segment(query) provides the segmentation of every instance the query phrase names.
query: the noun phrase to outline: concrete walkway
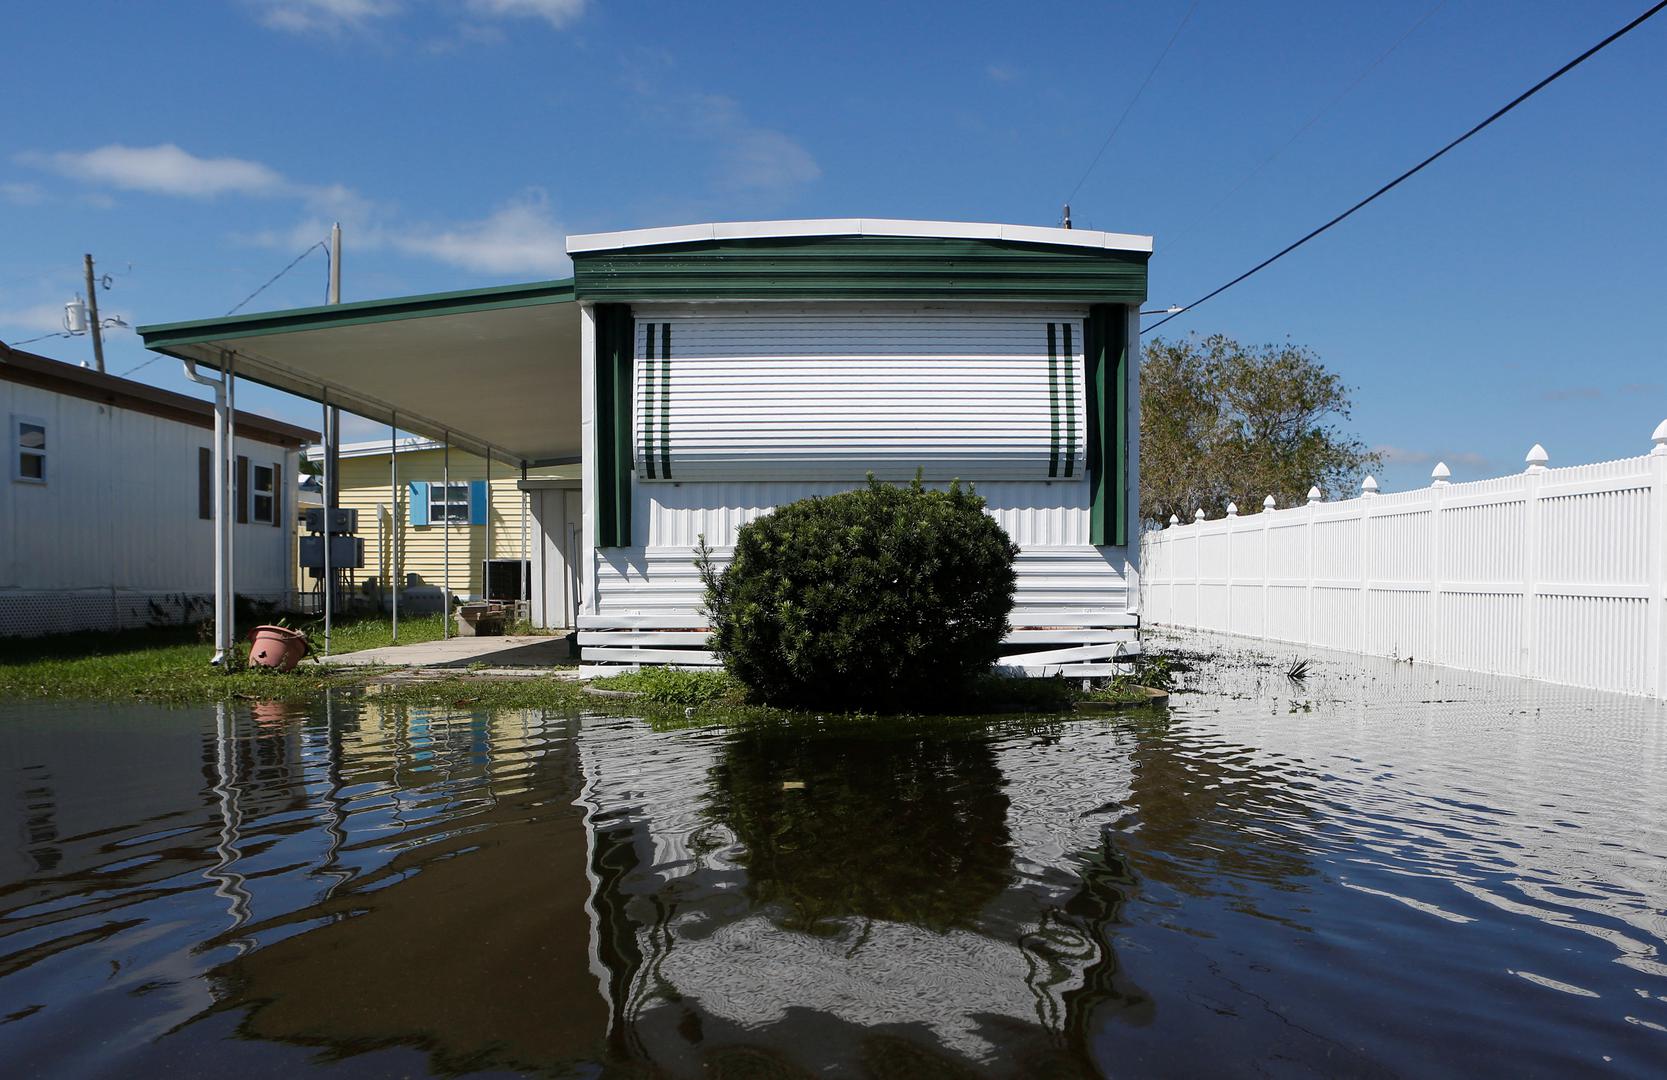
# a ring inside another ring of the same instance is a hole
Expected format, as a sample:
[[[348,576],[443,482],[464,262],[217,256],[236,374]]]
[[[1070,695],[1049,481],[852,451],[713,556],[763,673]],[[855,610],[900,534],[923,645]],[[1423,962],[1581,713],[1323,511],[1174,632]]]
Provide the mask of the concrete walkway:
[[[478,664],[493,668],[545,669],[559,666],[576,667],[576,661],[570,658],[567,638],[559,636],[502,636],[498,637],[465,637],[375,648],[332,656],[327,663],[344,666],[384,666],[430,668],[466,668]]]

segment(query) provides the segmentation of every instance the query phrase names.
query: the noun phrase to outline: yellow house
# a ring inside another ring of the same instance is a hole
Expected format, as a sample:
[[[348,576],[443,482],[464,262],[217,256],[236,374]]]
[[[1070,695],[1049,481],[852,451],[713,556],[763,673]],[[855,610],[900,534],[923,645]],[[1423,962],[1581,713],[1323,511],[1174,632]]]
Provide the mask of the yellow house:
[[[559,500],[549,518],[565,518],[566,500],[578,505],[579,465],[559,466],[522,471],[477,455],[426,438],[401,436],[391,462],[389,440],[342,444],[339,453],[337,506],[358,511],[358,536],[364,540],[365,566],[350,572],[353,591],[383,597],[392,582],[440,587],[465,600],[486,597],[486,571],[490,562],[491,599],[529,599],[544,567],[541,548],[553,540],[539,524],[544,499]],[[568,626],[566,597],[546,617],[545,625]],[[322,464],[322,451],[316,445],[305,452],[309,463]],[[565,550],[554,561],[565,567]]]

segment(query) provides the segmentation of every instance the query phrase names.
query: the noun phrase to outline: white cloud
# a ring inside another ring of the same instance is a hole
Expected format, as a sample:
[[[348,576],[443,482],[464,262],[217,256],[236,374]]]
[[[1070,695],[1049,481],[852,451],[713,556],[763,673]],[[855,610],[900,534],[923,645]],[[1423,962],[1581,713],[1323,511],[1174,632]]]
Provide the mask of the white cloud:
[[[227,194],[266,195],[281,194],[290,187],[279,173],[260,163],[232,157],[200,158],[171,143],[147,147],[131,147],[115,143],[83,152],[27,152],[17,155],[17,161],[90,183],[157,194],[201,198]]]
[[[540,18],[554,28],[560,28],[579,17],[585,8],[586,0],[469,0],[468,6],[471,11],[482,16],[506,18]]]
[[[12,204],[21,206],[38,205],[46,200],[46,193],[39,185],[27,182],[0,182],[0,198]]]
[[[63,329],[64,308],[62,304],[42,303],[25,307],[6,310],[0,310],[0,325],[30,331],[43,332]]]
[[[1390,445],[1381,445],[1373,448],[1374,452],[1380,455],[1386,464],[1407,465],[1432,465],[1440,460],[1451,466],[1478,469],[1488,467],[1492,462],[1483,454],[1466,451],[1426,451]]]
[[[440,227],[424,226],[386,232],[375,239],[395,249],[478,271],[503,274],[520,273],[565,274],[571,266],[565,252],[566,230],[552,218],[544,192],[534,189],[481,220]]]
[[[1009,83],[1018,79],[1020,73],[1018,69],[1010,64],[998,63],[991,63],[986,66],[985,73],[990,80],[1001,83]]]
[[[400,5],[394,0],[255,0],[258,20],[267,27],[295,33],[325,32],[332,33],[361,28],[372,20],[389,17],[400,12]]]
[[[776,130],[753,125],[735,100],[722,95],[697,95],[689,102],[695,129],[713,142],[718,152],[717,181],[720,187],[753,191],[781,191],[814,181],[822,175],[822,170],[811,153],[789,135]]]
[[[338,35],[348,32],[365,30],[378,21],[390,22],[409,10],[404,0],[243,0],[255,10],[255,18],[265,27],[290,33]],[[444,4],[429,0],[433,6],[465,11],[475,19],[535,19],[559,29],[579,18],[585,10],[587,0],[447,0]],[[468,40],[495,40],[497,36],[477,31],[463,35]]]

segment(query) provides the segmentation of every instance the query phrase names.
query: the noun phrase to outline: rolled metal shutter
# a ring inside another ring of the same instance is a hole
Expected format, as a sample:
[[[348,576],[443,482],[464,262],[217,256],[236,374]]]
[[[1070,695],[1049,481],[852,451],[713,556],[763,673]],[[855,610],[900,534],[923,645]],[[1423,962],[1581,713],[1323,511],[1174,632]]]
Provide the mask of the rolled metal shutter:
[[[1081,312],[809,313],[669,313],[657,319],[651,310],[640,313],[635,330],[635,453],[639,481],[860,480],[869,472],[884,480],[907,480],[922,470],[927,480],[1027,480],[1081,477],[1087,440]]]

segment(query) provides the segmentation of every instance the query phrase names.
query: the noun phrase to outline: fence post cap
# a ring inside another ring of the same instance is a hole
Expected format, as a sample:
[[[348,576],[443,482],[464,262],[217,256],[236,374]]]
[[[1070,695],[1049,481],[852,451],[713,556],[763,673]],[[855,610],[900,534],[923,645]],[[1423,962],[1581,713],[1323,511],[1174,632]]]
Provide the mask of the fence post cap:
[[[1528,452],[1525,458],[1528,467],[1527,472],[1537,472],[1544,471],[1549,459],[1549,454],[1541,444],[1536,443]]]
[[[1264,509],[1273,509],[1276,505],[1275,497],[1271,494],[1267,495],[1263,501],[1263,505]]]
[[[1198,508],[1195,512],[1194,517],[1194,521],[1201,522],[1205,520],[1205,513],[1202,508]]]
[[[1310,488],[1307,494],[1307,500],[1310,502],[1317,502],[1322,500],[1322,493],[1316,484]]]
[[[1170,526],[1176,526],[1179,522],[1178,516],[1172,513],[1167,521]]]
[[[1372,475],[1368,474],[1362,481],[1362,489],[1363,495],[1374,495],[1378,493],[1379,489],[1378,481]]]
[[[1226,508],[1226,512],[1227,516],[1237,516],[1238,512],[1238,508],[1235,502],[1229,502]]]
[[[1653,446],[1652,455],[1667,455],[1667,419],[1664,419],[1655,429],[1652,435]]]
[[[1446,486],[1449,482],[1451,474],[1450,470],[1444,462],[1438,461],[1431,473],[1432,481],[1432,486]]]

